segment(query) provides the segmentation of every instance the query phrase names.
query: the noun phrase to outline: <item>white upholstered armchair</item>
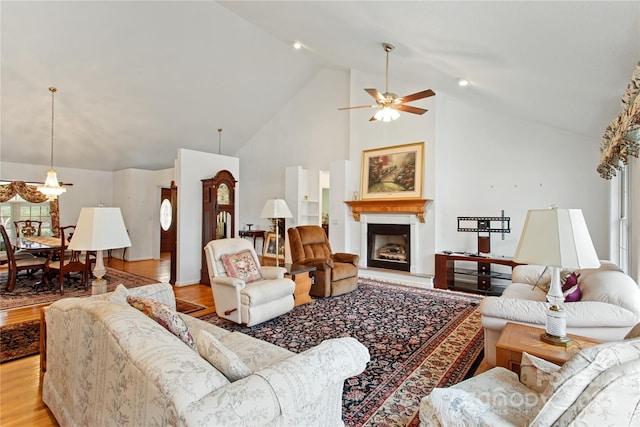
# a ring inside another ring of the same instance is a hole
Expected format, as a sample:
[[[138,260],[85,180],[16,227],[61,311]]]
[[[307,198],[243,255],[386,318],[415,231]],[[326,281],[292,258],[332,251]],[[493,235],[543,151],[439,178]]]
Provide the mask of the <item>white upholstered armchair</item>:
[[[252,326],[274,318],[290,311],[294,306],[293,294],[295,287],[293,280],[283,277],[286,271],[283,267],[267,266],[261,266],[251,241],[241,238],[211,240],[204,248],[215,305],[218,316],[248,326]]]
[[[497,367],[448,388],[436,388],[421,401],[420,414],[421,427],[458,426],[621,426],[640,425],[640,388],[638,384],[640,376],[640,338],[610,342],[582,350],[561,367],[523,352],[520,376],[502,367]]]

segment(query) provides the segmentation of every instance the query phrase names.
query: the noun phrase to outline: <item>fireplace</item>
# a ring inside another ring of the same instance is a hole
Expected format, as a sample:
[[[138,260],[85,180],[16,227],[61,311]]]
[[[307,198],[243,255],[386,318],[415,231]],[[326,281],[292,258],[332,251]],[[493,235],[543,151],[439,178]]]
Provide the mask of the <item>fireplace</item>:
[[[367,266],[402,271],[411,271],[411,229],[410,225],[400,224],[385,224],[369,223],[367,226]]]

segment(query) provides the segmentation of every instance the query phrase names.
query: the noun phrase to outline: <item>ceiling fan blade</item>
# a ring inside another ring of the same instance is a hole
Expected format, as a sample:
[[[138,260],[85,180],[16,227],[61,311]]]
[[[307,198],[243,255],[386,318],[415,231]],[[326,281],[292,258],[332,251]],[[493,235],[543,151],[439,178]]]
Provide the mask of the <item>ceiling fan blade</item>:
[[[379,120],[375,118],[375,114],[368,120],[371,121],[376,121]]]
[[[380,102],[384,101],[384,96],[376,89],[363,89],[378,101]]]
[[[409,95],[402,97],[403,102],[408,102],[428,97],[436,95],[434,91],[430,89]]]
[[[370,108],[377,107],[376,103],[372,105],[367,105],[348,107],[342,107],[337,110],[361,109],[364,108]]]
[[[423,114],[429,110],[406,105],[403,104],[395,108],[402,111],[420,115]]]

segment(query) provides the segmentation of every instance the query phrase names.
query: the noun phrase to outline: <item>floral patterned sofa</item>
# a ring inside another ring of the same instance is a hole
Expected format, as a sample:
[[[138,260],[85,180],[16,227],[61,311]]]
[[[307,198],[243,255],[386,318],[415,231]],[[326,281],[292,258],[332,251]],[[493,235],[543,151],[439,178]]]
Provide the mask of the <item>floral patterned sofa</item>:
[[[362,372],[369,360],[368,350],[354,338],[330,339],[304,352],[297,354],[241,333],[228,331],[187,315],[173,312],[173,320],[186,326],[184,337],[195,337],[197,348],[191,347],[156,321],[126,302],[132,295],[158,301],[175,310],[175,298],[171,285],[164,283],[129,289],[119,286],[114,293],[84,298],[68,298],[57,301],[46,310],[46,370],[43,381],[42,398],[61,426],[149,426],[299,425],[342,426],[342,389],[345,380]],[[212,362],[223,363],[217,369],[202,355],[201,339],[205,335],[223,345]]]
[[[610,342],[581,350],[561,367],[523,352],[520,377],[505,368],[497,367],[448,388],[437,388],[421,400],[420,415],[421,427],[456,426],[640,426],[640,337],[621,341]]]

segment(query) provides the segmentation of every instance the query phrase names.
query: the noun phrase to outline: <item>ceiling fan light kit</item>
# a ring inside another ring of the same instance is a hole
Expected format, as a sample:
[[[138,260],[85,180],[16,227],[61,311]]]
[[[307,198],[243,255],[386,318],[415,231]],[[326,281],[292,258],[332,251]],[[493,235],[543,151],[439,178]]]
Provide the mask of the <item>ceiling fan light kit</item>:
[[[386,81],[385,92],[381,93],[376,89],[363,89],[376,100],[377,104],[338,108],[342,110],[368,108],[381,107],[368,121],[380,121],[387,122],[398,119],[400,115],[400,111],[421,115],[428,111],[425,109],[406,105],[406,103],[436,95],[431,89],[426,90],[402,97],[400,97],[394,93],[389,92],[388,88],[389,76],[389,53],[396,48],[391,43],[382,43],[383,48],[386,53]]]

